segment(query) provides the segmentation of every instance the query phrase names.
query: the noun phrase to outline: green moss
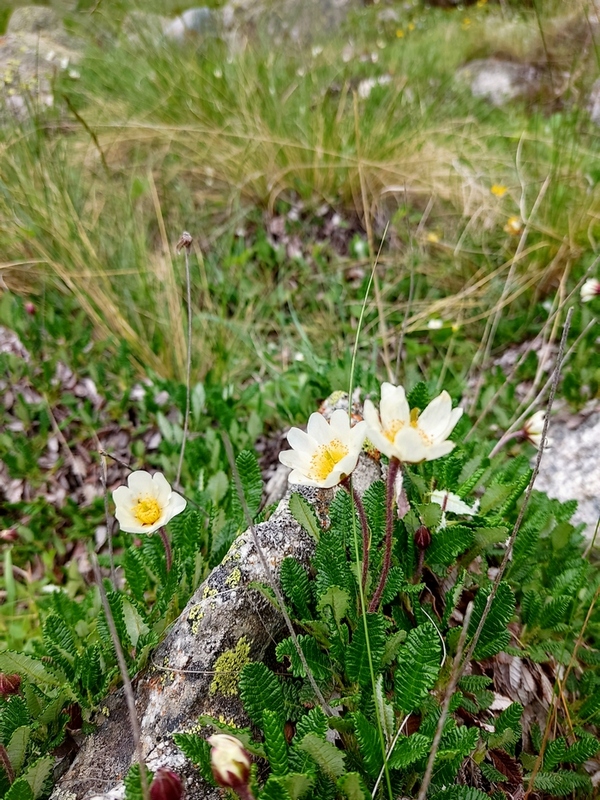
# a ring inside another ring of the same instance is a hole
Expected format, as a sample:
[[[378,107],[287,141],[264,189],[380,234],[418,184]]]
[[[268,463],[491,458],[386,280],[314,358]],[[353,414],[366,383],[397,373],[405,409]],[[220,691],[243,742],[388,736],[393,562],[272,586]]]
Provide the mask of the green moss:
[[[214,694],[218,693],[224,696],[232,696],[237,695],[238,691],[237,685],[240,673],[243,667],[249,662],[250,644],[247,642],[246,637],[242,637],[238,642],[235,648],[224,652],[216,661],[214,666],[215,674],[209,690],[210,694]]]

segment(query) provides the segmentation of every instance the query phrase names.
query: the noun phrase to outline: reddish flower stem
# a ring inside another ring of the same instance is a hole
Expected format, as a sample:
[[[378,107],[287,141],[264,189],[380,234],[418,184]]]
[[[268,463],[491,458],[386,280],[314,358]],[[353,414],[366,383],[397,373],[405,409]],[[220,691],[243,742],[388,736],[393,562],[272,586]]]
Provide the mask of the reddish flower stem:
[[[393,516],[394,496],[394,488],[395,480],[400,466],[400,462],[396,457],[391,457],[389,462],[388,469],[386,493],[386,530],[384,548],[384,559],[379,583],[369,606],[369,612],[376,612],[378,608],[386,583],[391,564],[391,559],[393,539],[393,532],[394,520]]]
[[[159,530],[160,535],[164,544],[166,561],[166,568],[167,572],[170,572],[172,564],[172,552],[168,536],[163,526]]]

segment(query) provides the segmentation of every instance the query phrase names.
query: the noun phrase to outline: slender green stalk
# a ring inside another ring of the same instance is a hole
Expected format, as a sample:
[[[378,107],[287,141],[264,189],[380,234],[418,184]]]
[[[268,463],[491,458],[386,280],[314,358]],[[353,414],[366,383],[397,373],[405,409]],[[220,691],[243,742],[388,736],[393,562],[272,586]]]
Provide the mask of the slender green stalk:
[[[192,346],[192,314],[191,283],[189,261],[189,251],[193,241],[191,236],[186,230],[182,234],[177,246],[178,253],[183,248],[185,259],[186,286],[187,324],[187,347],[186,370],[186,402],[182,440],[180,453],[175,483],[176,487],[179,488],[189,426],[191,389],[191,368]]]
[[[167,573],[170,572],[172,565],[172,551],[167,532],[163,526],[159,530],[160,535],[164,545],[166,561],[166,567]]]

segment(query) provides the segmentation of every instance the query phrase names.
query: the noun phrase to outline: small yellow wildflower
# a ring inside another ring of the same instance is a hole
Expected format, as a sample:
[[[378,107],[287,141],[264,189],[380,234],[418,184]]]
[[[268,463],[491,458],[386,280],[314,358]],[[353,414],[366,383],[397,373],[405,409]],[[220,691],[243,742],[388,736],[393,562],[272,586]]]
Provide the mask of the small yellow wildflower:
[[[471,23],[471,19],[467,17],[465,17],[462,22],[462,25],[463,29],[467,29],[470,27]]]
[[[413,22],[409,22],[411,23],[408,23],[407,27],[410,32],[414,31],[416,26],[415,25]]]
[[[519,216],[513,215],[508,219],[506,224],[503,229],[505,232],[515,236],[520,234],[523,229],[523,222]]]
[[[436,233],[431,232],[429,233],[428,233],[426,238],[429,243],[435,243],[439,242],[439,237]]]
[[[398,38],[402,38],[406,35],[405,34],[403,29],[397,29],[396,33],[396,37]]]
[[[497,197],[501,198],[505,195],[507,191],[507,187],[503,185],[495,184],[490,187],[491,193]]]

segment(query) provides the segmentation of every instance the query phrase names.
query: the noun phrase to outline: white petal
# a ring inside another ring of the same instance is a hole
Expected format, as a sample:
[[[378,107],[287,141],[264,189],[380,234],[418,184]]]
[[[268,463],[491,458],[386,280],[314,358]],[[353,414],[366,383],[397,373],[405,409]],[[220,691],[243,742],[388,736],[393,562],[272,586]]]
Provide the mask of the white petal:
[[[130,509],[135,505],[137,501],[130,489],[126,486],[121,486],[114,490],[112,494],[114,503],[118,510],[122,508]]]
[[[430,436],[435,439],[441,436],[448,427],[452,409],[452,401],[448,392],[444,391],[430,403],[419,416],[418,421],[418,426]]]
[[[402,461],[409,463],[419,463],[428,459],[428,454],[431,448],[424,445],[423,440],[416,429],[411,427],[407,427],[400,430],[396,435],[394,443],[394,454]]]
[[[131,473],[128,478],[128,486],[132,493],[135,497],[146,496],[146,495],[153,496],[155,495],[155,485],[151,475],[147,471],[139,470]]]
[[[311,452],[314,448],[314,443],[307,433],[296,427],[292,427],[287,434],[287,441],[294,450],[302,452]]]
[[[307,462],[306,456],[294,450],[284,450],[279,455],[279,461],[286,466],[294,469],[299,468]]]
[[[456,447],[455,443],[449,440],[446,440],[435,444],[428,449],[426,460],[434,460],[449,454]]]
[[[319,444],[328,443],[331,439],[331,430],[329,424],[321,414],[316,412],[310,415],[307,428],[308,435],[315,440]]]
[[[349,435],[350,429],[350,420],[347,412],[342,409],[336,409],[331,416],[330,421],[330,426],[331,434],[334,434],[343,441],[346,441]]]
[[[389,427],[393,421],[398,420],[407,425],[410,420],[410,409],[403,386],[394,387],[390,384],[383,384],[382,389],[382,397],[380,405],[381,422],[384,429]],[[384,394],[383,387],[385,386],[389,387]]]
[[[351,449],[361,450],[367,434],[367,423],[363,420],[352,427],[350,431],[349,441]]]
[[[182,496],[175,492],[172,492],[168,502],[168,518],[170,519],[182,512],[186,509],[187,501]]]
[[[309,486],[321,486],[321,484],[307,477],[303,471],[297,470],[293,470],[290,474],[287,481],[291,484]]]
[[[442,507],[446,511],[457,514],[461,514],[473,516],[476,512],[476,506],[470,506],[466,503],[457,495],[450,492],[442,491],[434,491],[431,495],[431,502],[436,503]]]
[[[172,491],[170,484],[166,479],[163,473],[157,471],[153,476],[153,495],[158,502],[161,508],[167,505]]]

